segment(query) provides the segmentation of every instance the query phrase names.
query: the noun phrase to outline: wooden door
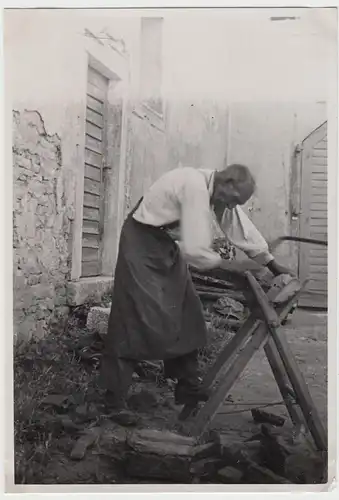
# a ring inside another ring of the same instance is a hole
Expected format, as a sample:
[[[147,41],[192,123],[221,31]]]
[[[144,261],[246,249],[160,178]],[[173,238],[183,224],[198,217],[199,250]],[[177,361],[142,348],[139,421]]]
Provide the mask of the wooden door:
[[[109,80],[89,66],[88,72],[85,141],[84,198],[83,209],[82,252],[82,277],[97,276],[101,274],[101,247],[103,227],[103,208],[103,176],[104,158],[106,147],[106,117],[108,84]]]
[[[303,142],[301,157],[301,198],[300,233],[301,237],[313,238],[327,241],[327,123],[324,123],[310,134]],[[327,308],[327,247],[313,244],[300,244],[299,259],[299,275],[302,280],[308,278],[312,280],[308,285],[308,293],[304,295],[300,301],[300,305],[317,308]]]

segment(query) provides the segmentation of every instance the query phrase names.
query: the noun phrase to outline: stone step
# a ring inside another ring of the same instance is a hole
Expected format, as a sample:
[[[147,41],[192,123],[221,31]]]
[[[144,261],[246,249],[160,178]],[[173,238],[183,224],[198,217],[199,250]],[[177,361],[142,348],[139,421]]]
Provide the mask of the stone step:
[[[97,333],[101,336],[106,335],[108,326],[108,322],[110,311],[110,307],[92,306],[88,313],[86,326],[92,333]]]

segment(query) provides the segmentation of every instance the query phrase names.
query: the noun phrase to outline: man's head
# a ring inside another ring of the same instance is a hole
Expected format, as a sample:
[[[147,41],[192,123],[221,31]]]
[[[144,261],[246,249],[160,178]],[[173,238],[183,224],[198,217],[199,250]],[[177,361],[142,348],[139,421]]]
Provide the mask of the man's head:
[[[222,170],[215,173],[213,194],[211,200],[214,205],[222,206],[223,205],[230,209],[231,209],[238,205],[243,205],[250,199],[254,192],[255,188],[255,181],[248,167],[238,164],[232,164]]]

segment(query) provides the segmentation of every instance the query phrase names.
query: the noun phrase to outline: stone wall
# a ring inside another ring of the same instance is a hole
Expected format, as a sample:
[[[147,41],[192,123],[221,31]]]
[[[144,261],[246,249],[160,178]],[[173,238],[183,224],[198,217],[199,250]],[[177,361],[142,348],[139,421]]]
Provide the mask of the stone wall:
[[[68,309],[66,305],[66,284],[70,272],[68,247],[74,208],[68,205],[64,189],[61,152],[61,141],[58,135],[49,135],[46,131],[42,117],[37,111],[13,111],[13,247],[14,301],[14,340],[28,339],[33,336],[42,337],[63,319],[67,317]]]

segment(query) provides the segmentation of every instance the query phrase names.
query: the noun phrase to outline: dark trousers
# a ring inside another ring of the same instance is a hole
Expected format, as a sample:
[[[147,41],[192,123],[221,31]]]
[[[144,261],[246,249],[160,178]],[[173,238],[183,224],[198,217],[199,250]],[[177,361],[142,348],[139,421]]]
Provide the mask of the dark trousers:
[[[110,353],[104,353],[102,357],[101,366],[101,380],[104,388],[111,393],[117,406],[123,406],[126,400],[128,392],[132,382],[132,376],[139,361],[114,356]],[[164,374],[166,378],[176,379],[182,384],[196,385],[198,383],[199,375],[198,350],[196,350],[180,357],[164,360]]]

